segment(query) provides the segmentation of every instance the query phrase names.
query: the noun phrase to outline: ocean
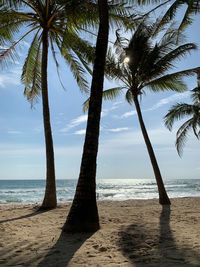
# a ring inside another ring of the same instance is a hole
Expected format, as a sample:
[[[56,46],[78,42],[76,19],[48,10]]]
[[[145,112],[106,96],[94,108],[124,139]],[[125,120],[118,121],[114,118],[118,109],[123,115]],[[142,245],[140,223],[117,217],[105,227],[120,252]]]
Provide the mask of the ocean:
[[[158,198],[157,187],[155,180],[147,179],[103,179],[101,180],[97,180],[97,196],[98,200],[116,200],[139,199],[147,199]],[[42,202],[44,195],[45,184],[45,180],[0,180],[0,205],[13,204],[38,204]],[[172,180],[166,180],[165,183],[166,189],[170,198],[179,197],[195,197],[200,196],[200,179],[174,179]],[[77,180],[63,180],[59,179],[61,180],[57,180],[57,199],[60,203],[72,201],[74,194],[77,182]]]

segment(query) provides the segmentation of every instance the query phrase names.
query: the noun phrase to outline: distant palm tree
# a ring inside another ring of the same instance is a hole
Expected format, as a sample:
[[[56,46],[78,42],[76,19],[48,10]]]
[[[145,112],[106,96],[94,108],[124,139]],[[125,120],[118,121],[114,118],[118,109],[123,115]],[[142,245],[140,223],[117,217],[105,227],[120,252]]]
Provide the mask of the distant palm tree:
[[[81,63],[89,70],[87,62],[92,60],[93,54],[93,50],[89,43],[81,39],[77,33],[76,22],[80,27],[83,23],[84,27],[87,25],[95,24],[95,17],[94,13],[82,12],[82,17],[73,17],[74,13],[71,10],[68,1],[65,6],[57,3],[60,1],[50,0],[37,0],[33,1],[27,0],[11,0],[7,1],[1,1],[0,16],[0,38],[1,42],[8,40],[14,34],[20,34],[18,29],[23,26],[26,31],[17,41],[13,43],[7,48],[1,51],[0,62],[3,63],[9,56],[12,57],[16,45],[22,41],[29,34],[34,33],[33,37],[23,69],[21,79],[25,87],[24,93],[31,102],[42,93],[43,117],[46,148],[46,187],[44,199],[41,208],[46,209],[55,208],[57,204],[56,195],[55,170],[54,163],[54,154],[52,134],[50,120],[48,97],[47,72],[49,45],[57,66],[58,66],[55,50],[55,44],[68,63],[75,78],[79,86],[83,90],[87,90],[87,81],[84,76],[84,69],[81,65]],[[66,5],[68,5],[68,12],[66,12]],[[79,63],[78,59],[82,62]]]
[[[185,144],[187,138],[188,132],[192,130],[197,138],[198,139],[200,139],[200,82],[198,82],[198,87],[197,87],[192,90],[191,89],[193,104],[182,103],[178,103],[172,106],[167,113],[164,118],[166,127],[170,130],[172,130],[173,125],[175,121],[180,120],[186,117],[190,117],[189,118],[178,130],[176,136],[176,146],[179,156],[181,156],[183,152],[183,148]]]
[[[159,168],[143,119],[138,98],[143,95],[145,89],[149,88],[151,91],[156,92],[167,90],[174,90],[180,92],[187,89],[186,85],[182,82],[182,77],[192,75],[197,72],[198,69],[190,69],[170,74],[164,74],[173,67],[173,62],[184,55],[188,52],[196,48],[195,44],[189,43],[176,47],[176,33],[171,30],[167,31],[159,42],[153,43],[152,36],[155,31],[157,24],[148,27],[143,21],[138,27],[127,46],[126,44],[128,40],[122,38],[117,34],[117,50],[119,54],[119,59],[110,52],[109,52],[107,61],[106,72],[110,78],[123,83],[124,85],[104,91],[104,99],[112,99],[121,94],[123,90],[126,90],[126,99],[130,105],[134,102],[136,109],[140,125],[144,138],[157,182],[159,194],[159,200],[160,204],[170,204],[170,201],[167,195]],[[87,106],[88,102],[84,104]]]

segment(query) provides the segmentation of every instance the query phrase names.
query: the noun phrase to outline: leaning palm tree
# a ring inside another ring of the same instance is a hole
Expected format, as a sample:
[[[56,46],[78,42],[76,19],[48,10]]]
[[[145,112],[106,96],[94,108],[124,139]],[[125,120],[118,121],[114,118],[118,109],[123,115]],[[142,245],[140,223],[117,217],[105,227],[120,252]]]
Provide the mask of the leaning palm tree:
[[[191,129],[198,140],[200,137],[200,83],[198,83],[198,87],[197,87],[192,90],[191,89],[193,104],[182,103],[178,103],[172,106],[167,113],[164,118],[166,127],[170,130],[172,130],[173,124],[177,121],[182,119],[188,116],[188,120],[185,122],[183,124],[178,130],[176,136],[176,143],[175,143],[179,156],[181,156],[183,152],[183,148],[187,139],[188,134]]]
[[[50,119],[48,96],[47,73],[49,45],[57,66],[58,66],[55,50],[56,45],[66,61],[69,65],[74,76],[79,86],[83,90],[87,90],[87,82],[84,76],[84,71],[83,64],[88,70],[86,60],[91,60],[93,50],[89,43],[80,38],[76,30],[76,25],[95,23],[95,19],[93,14],[82,13],[83,17],[73,19],[73,12],[66,12],[66,5],[69,5],[69,2],[62,5],[57,3],[60,1],[50,0],[34,0],[36,1],[25,0],[9,1],[0,1],[1,8],[0,11],[0,35],[6,39],[15,33],[19,34],[18,29],[23,26],[26,31],[21,37],[7,48],[3,50],[0,56],[1,63],[6,61],[9,56],[13,56],[15,47],[28,35],[32,34],[33,37],[23,69],[21,80],[25,87],[24,93],[28,99],[32,103],[37,96],[42,95],[43,115],[44,128],[46,148],[46,187],[44,199],[41,208],[46,209],[55,208],[57,204],[56,195],[55,170],[54,163],[54,154],[53,143]],[[80,59],[83,65],[79,63],[78,59]]]
[[[189,43],[176,47],[176,32],[169,30],[165,33],[159,42],[154,42],[153,44],[152,35],[155,33],[156,23],[148,27],[144,21],[138,27],[127,46],[128,40],[121,38],[117,32],[117,44],[118,58],[109,52],[107,61],[106,72],[110,78],[123,83],[122,86],[104,91],[104,99],[112,99],[119,95],[124,90],[126,90],[126,99],[130,105],[135,104],[136,109],[140,125],[144,139],[152,165],[158,188],[160,204],[171,204],[165,189],[160,171],[144,122],[138,98],[143,95],[144,91],[148,89],[154,92],[157,92],[167,90],[174,90],[179,92],[188,89],[182,80],[182,77],[192,75],[198,71],[198,68],[184,70],[170,74],[166,74],[173,66],[173,62],[183,56],[191,50],[196,49],[196,45]],[[87,101],[84,106],[87,106]]]

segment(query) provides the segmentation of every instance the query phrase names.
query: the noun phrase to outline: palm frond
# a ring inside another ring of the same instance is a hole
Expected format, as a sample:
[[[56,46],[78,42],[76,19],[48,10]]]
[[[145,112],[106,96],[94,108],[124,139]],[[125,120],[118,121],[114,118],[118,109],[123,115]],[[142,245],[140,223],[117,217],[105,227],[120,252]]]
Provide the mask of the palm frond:
[[[172,129],[174,122],[179,120],[185,117],[189,116],[193,116],[193,105],[188,104],[184,103],[178,103],[174,105],[169,109],[169,110],[167,114],[166,114],[164,118],[165,125],[169,130],[173,130]]]
[[[170,90],[178,92],[182,92],[187,90],[188,89],[186,84],[183,82],[182,77],[179,77],[168,75],[164,76],[161,76],[163,77],[154,80],[146,84],[144,84],[144,88],[146,86],[151,90],[154,92],[164,91],[166,90]]]
[[[123,93],[123,89],[127,89],[124,87],[117,87],[113,88],[106,90],[103,91],[103,99],[106,100],[112,100],[119,96]],[[89,106],[89,104],[90,98],[88,98],[83,104],[83,111],[84,113],[88,110]]]
[[[190,119],[188,120],[178,129],[176,137],[176,141],[175,146],[176,144],[177,151],[180,157],[181,157],[183,152],[183,148],[187,139],[188,133],[188,132],[193,125],[193,119]]]
[[[85,72],[78,60],[76,56],[72,54],[74,53],[68,50],[61,49],[62,56],[64,57],[71,70],[74,77],[78,85],[81,90],[81,91],[88,92],[89,88],[88,87],[88,83],[85,77]]]
[[[191,97],[193,102],[196,103],[200,103],[200,87],[197,87],[191,90],[192,92],[192,93]]]
[[[40,49],[41,43],[41,36],[39,33],[40,30],[38,30],[30,46],[27,57],[25,61],[25,63],[23,67],[23,71],[21,76],[21,80],[22,82],[25,86],[24,94],[31,103],[32,105],[35,98],[36,100],[38,95],[39,97],[41,90],[41,53]]]
[[[192,50],[198,49],[196,48],[198,47],[194,44],[190,43],[179,46],[178,48],[174,49],[170,52],[165,55],[152,66],[151,77],[160,75],[164,74],[165,72],[174,67],[173,63],[174,61],[179,59],[182,57],[183,57]]]
[[[88,98],[83,104],[83,112],[86,113],[87,109],[88,111],[89,105],[90,98]]]
[[[125,97],[128,103],[131,105],[134,103],[133,96],[131,90],[127,90]]]
[[[54,61],[56,66],[58,78],[59,78],[60,83],[64,90],[65,90],[65,87],[62,82],[59,70],[59,64],[56,56],[56,52],[54,47],[54,43],[52,38],[51,31],[49,34],[51,49]]]
[[[104,91],[103,92],[103,99],[106,100],[112,100],[119,96],[123,93],[123,89],[127,89],[124,87],[117,87],[109,89],[108,89]]]
[[[160,22],[160,26],[158,27],[164,27],[162,26],[168,23],[175,18],[176,15],[179,8],[184,5],[187,5],[187,8],[185,12],[184,16],[182,20],[179,24],[178,31],[180,33],[189,25],[192,23],[192,17],[190,17],[198,12],[200,12],[200,5],[199,0],[175,0],[173,4],[172,4],[164,15],[161,21]],[[158,29],[159,31],[159,28]]]
[[[22,6],[23,5],[25,4],[20,0],[1,0],[0,3],[0,4],[4,6],[18,8]]]
[[[200,129],[200,106],[198,106],[194,105],[193,109],[194,108],[193,122],[192,126],[194,134],[198,140],[200,138],[199,134],[200,133],[196,131],[198,131],[197,128]]]

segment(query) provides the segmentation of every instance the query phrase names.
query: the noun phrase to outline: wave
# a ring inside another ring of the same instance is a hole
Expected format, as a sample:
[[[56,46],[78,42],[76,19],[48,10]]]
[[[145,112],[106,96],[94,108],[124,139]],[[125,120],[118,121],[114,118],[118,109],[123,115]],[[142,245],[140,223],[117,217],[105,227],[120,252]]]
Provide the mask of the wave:
[[[156,183],[154,180],[140,179],[142,180],[136,179],[115,179],[117,180],[111,179],[113,180],[97,180],[97,198],[100,200],[115,200],[138,199],[145,199],[158,198],[158,192]],[[0,181],[0,205],[12,204],[16,204],[20,203],[27,204],[41,203],[44,197],[45,185],[44,181],[31,181]],[[200,179],[196,180],[185,179],[183,180],[176,179],[172,180],[165,181],[166,189],[168,193],[170,198],[179,197],[185,197],[200,196]],[[77,182],[76,180],[57,180],[57,198],[59,203],[68,202],[73,200],[75,190]]]

